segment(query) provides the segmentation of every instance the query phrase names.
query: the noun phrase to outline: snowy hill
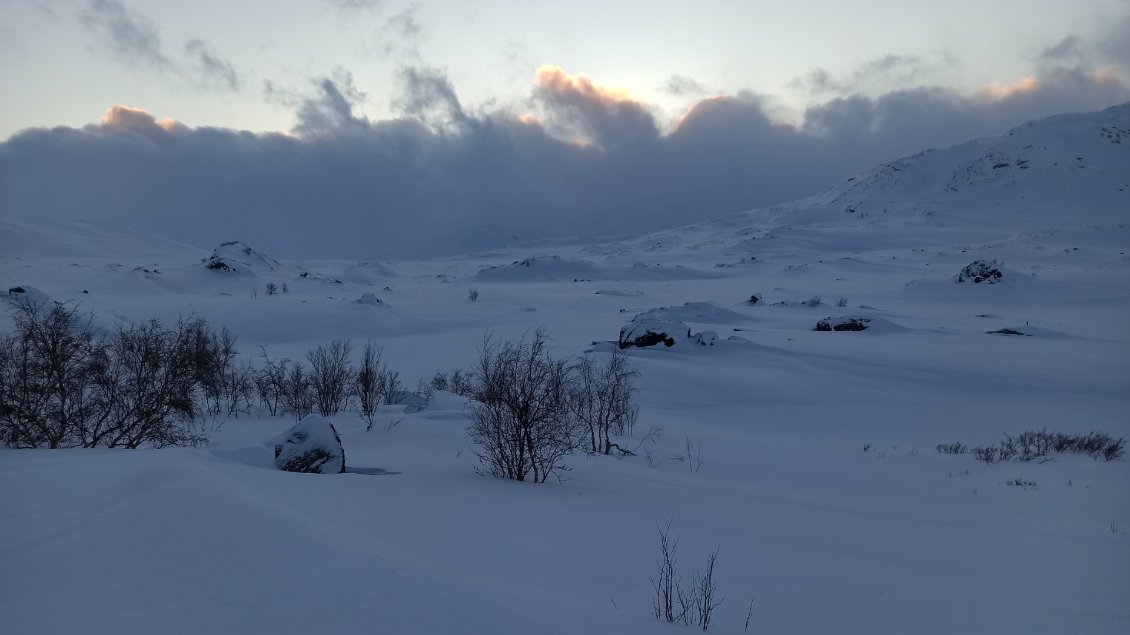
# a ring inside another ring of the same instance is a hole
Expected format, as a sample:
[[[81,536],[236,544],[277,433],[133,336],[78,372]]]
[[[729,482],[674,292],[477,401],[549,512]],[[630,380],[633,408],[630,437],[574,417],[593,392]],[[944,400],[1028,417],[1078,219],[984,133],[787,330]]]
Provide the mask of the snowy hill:
[[[297,262],[260,252],[254,235],[209,251],[82,224],[0,219],[0,292],[18,286],[91,309],[102,326],[196,314],[238,336],[239,364],[262,364],[262,358],[304,360],[309,348],[337,339],[376,342],[409,391],[441,372],[474,368],[484,332],[506,340],[541,326],[553,333],[552,355],[606,357],[624,326],[656,325],[718,335],[705,345],[629,349],[638,377],[639,422],[620,445],[636,449],[635,457],[572,455],[566,480],[536,485],[477,476],[463,397],[438,391],[424,410],[384,405],[371,432],[353,412],[331,417],[345,449],[347,474],[315,475],[275,471],[268,443],[294,421],[257,412],[215,423],[208,447],[128,450],[0,450],[0,604],[6,632],[175,633],[617,633],[688,632],[654,620],[651,606],[660,526],[672,521],[682,575],[688,579],[718,547],[721,604],[710,632],[749,633],[1124,633],[1130,620],[1130,461],[1064,454],[1037,461],[984,463],[967,454],[939,454],[938,444],[984,445],[1031,429],[1130,437],[1126,380],[1130,375],[1130,104],[1105,111],[1036,121],[1002,135],[881,165],[819,196],[615,242],[588,244],[552,241],[436,260]],[[1001,274],[982,279],[958,274],[977,260]]]

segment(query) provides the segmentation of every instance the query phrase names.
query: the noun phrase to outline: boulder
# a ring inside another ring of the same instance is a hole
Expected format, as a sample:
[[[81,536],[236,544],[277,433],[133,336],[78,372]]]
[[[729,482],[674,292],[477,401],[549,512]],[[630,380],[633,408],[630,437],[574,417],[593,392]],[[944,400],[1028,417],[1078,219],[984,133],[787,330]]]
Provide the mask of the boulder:
[[[654,346],[671,347],[678,345],[683,346],[693,345],[712,346],[716,344],[719,338],[715,331],[705,331],[701,333],[692,333],[690,328],[686,323],[675,320],[667,320],[647,318],[633,320],[621,329],[618,343],[619,349],[635,348],[645,348]]]
[[[819,321],[814,329],[816,331],[862,331],[867,329],[871,321],[870,318],[854,316],[846,316],[842,317],[829,317]]]
[[[332,474],[345,472],[344,452],[340,439],[332,423],[320,416],[311,414],[305,417],[289,430],[274,440],[274,449],[275,465],[278,469],[294,472]]]
[[[976,260],[966,266],[955,276],[954,280],[959,283],[970,282],[977,284],[993,284],[1003,281],[1003,275],[999,265],[996,260],[989,261],[983,260]]]

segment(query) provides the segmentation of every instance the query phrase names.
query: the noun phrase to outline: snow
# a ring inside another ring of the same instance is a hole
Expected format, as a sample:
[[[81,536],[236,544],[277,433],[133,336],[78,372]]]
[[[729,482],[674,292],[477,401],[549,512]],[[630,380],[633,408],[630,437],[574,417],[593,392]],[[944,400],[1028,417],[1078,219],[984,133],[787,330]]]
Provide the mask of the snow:
[[[282,470],[326,474],[336,474],[345,472],[345,458],[339,436],[331,422],[316,414],[311,414],[304,417],[291,428],[271,442],[274,450],[274,466]]]
[[[462,397],[436,391],[425,409],[383,406],[372,432],[353,414],[333,418],[350,463],[345,475],[315,476],[277,471],[269,442],[295,424],[288,418],[232,419],[219,426],[207,447],[148,450],[0,450],[0,604],[5,632],[172,633],[632,633],[685,632],[654,621],[649,607],[660,525],[672,520],[682,574],[688,578],[719,547],[718,584],[725,598],[711,631],[740,634],[752,596],[751,633],[1125,633],[1130,617],[1130,463],[1061,454],[1046,462],[980,464],[970,455],[938,455],[937,443],[988,444],[1031,429],[1130,436],[1126,380],[1130,373],[1130,144],[1112,142],[1112,129],[1130,130],[1130,105],[1102,112],[1036,121],[1001,137],[916,155],[875,169],[819,197],[608,244],[545,243],[445,260],[288,262],[258,253],[237,276],[204,268],[209,252],[107,229],[0,216],[0,289],[22,285],[95,311],[98,325],[195,314],[238,335],[241,355],[302,358],[310,347],[335,339],[374,340],[409,390],[438,371],[472,368],[485,331],[506,339],[543,325],[553,334],[553,355],[606,354],[622,326],[640,314],[718,333],[717,347],[626,351],[640,372],[636,433],[622,442],[636,457],[572,456],[566,481],[536,485],[476,476]],[[1002,285],[956,284],[953,274],[976,259],[1008,263]],[[860,333],[815,333],[816,321],[836,315],[867,317],[876,328]],[[380,310],[357,302],[367,292],[383,300]],[[1034,336],[1009,337],[985,333],[1006,327]],[[288,284],[288,293],[266,295],[265,283]],[[663,429],[658,442],[643,442],[651,427]]]

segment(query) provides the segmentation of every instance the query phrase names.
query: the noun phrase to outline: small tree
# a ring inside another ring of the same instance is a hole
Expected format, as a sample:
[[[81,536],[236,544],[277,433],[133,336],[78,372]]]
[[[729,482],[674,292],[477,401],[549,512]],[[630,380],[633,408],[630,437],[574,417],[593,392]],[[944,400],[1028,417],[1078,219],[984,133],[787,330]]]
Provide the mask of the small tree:
[[[371,430],[374,423],[377,409],[383,399],[385,387],[383,379],[384,369],[381,360],[382,350],[369,340],[363,350],[361,361],[354,378],[354,394],[356,398],[357,412],[366,423],[366,430]]]
[[[301,419],[312,412],[314,407],[314,402],[309,378],[303,365],[297,361],[292,364],[287,372],[282,391],[284,410],[292,414],[297,419]]]
[[[82,444],[77,432],[95,424],[97,417],[93,392],[95,388],[88,380],[91,363],[100,346],[94,337],[91,316],[79,316],[77,304],[37,302],[21,299],[15,302],[12,313],[15,328],[13,334],[0,339],[0,434],[9,447],[30,448],[39,447],[58,448]]]
[[[265,288],[268,295],[275,295],[279,292],[279,288],[277,284],[272,281],[270,281],[266,284]]]
[[[287,388],[288,368],[291,361],[287,358],[277,361],[272,360],[268,355],[265,347],[260,347],[263,364],[259,368],[252,371],[252,381],[259,400],[260,407],[264,409],[272,416],[280,414],[284,406],[284,399]]]
[[[627,454],[628,451],[611,441],[611,435],[630,435],[638,416],[638,409],[633,400],[635,390],[634,382],[640,373],[630,365],[626,353],[618,349],[613,351],[607,363],[599,366],[591,356],[584,356],[573,368],[573,380],[569,404],[572,411],[587,433],[586,449],[592,453],[611,454],[613,447]]]
[[[474,373],[474,402],[469,407],[470,424],[468,432],[480,462],[480,473],[522,481],[528,478],[540,483],[566,469],[563,460],[576,446],[576,424],[568,406],[568,369],[565,361],[552,359],[548,353],[548,333],[540,329],[520,340],[500,343],[488,334],[480,347],[479,361]]]
[[[308,352],[307,357],[311,367],[309,377],[310,385],[313,392],[314,404],[319,414],[325,417],[334,415],[347,408],[353,373],[349,363],[351,344],[348,340],[333,340],[329,345],[320,345]]]

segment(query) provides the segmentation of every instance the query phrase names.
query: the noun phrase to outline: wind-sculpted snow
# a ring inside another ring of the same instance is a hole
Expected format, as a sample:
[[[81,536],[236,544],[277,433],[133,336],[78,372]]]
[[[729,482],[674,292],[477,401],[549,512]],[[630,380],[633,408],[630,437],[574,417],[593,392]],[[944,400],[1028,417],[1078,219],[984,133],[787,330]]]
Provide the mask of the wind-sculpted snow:
[[[289,261],[231,251],[252,273],[207,270],[200,251],[136,252],[136,233],[106,234],[84,246],[74,225],[19,221],[0,225],[43,249],[0,250],[0,291],[19,286],[94,312],[99,329],[194,314],[238,337],[236,366],[286,358],[306,363],[309,349],[336,339],[372,340],[403,384],[395,405],[379,405],[371,431],[355,412],[332,418],[350,467],[332,478],[274,470],[271,439],[293,427],[294,416],[245,415],[215,422],[209,447],[154,450],[0,450],[0,609],[4,633],[342,633],[656,633],[651,604],[660,526],[671,520],[683,575],[690,576],[717,547],[721,604],[710,632],[742,632],[752,598],[749,633],[1124,633],[1130,617],[1130,460],[1099,461],[1072,454],[988,465],[967,454],[939,455],[938,444],[987,446],[1029,430],[1130,437],[1126,377],[1130,376],[1130,187],[1122,109],[1037,122],[1004,137],[908,158],[819,197],[611,243],[539,243],[444,260]],[[636,429],[616,441],[633,455],[572,458],[566,480],[530,486],[480,477],[466,431],[468,398],[430,387],[435,374],[474,369],[486,334],[506,342],[541,326],[550,330],[553,359],[588,355],[601,365],[624,339],[651,341],[622,351],[638,373]],[[953,277],[974,261],[1005,263],[1000,284],[956,283]],[[952,192],[945,184],[965,166],[978,166],[975,179]],[[288,290],[268,295],[269,281]]]

